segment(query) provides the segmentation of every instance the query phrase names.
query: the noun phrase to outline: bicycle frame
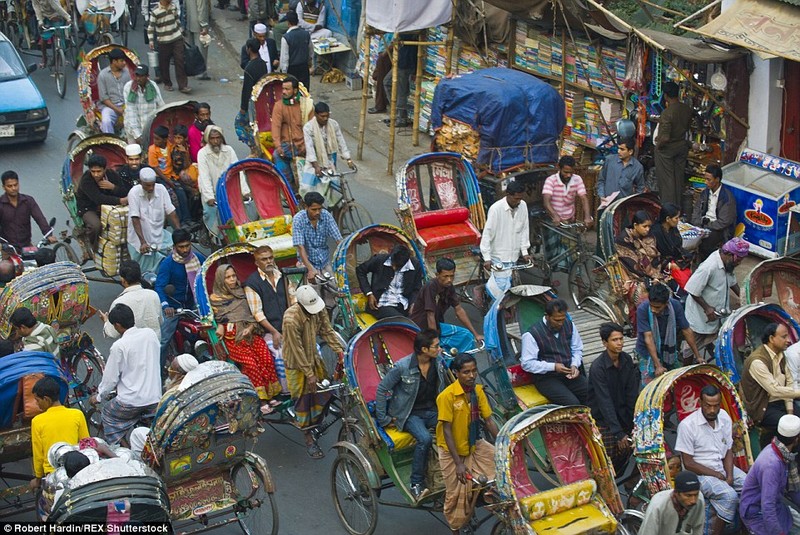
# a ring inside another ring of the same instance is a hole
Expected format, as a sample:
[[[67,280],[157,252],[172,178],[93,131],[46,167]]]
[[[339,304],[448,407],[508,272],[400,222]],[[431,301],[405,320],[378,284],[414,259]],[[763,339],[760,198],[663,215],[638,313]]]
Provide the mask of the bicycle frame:
[[[562,260],[572,261],[582,253],[588,252],[584,244],[583,232],[577,232],[572,230],[581,228],[581,226],[575,225],[566,228],[558,225],[554,225],[544,220],[538,224],[549,231],[558,235],[561,239],[562,244],[566,246],[565,250],[553,257],[548,256],[546,240],[542,239],[542,251],[545,262],[555,269]]]

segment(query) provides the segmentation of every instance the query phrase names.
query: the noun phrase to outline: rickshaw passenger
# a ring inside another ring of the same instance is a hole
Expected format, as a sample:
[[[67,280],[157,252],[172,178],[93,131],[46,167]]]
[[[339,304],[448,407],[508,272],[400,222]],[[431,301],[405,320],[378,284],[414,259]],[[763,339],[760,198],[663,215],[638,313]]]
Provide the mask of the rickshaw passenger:
[[[198,185],[203,205],[203,217],[207,230],[213,235],[219,237],[219,220],[215,200],[217,183],[230,166],[239,160],[233,148],[225,143],[222,128],[210,123],[206,128],[203,138],[206,145],[197,153],[198,177]],[[246,181],[242,179],[241,184],[243,198],[249,198],[250,191]]]
[[[436,400],[446,383],[440,363],[437,359],[440,352],[438,333],[434,330],[426,329],[417,334],[414,341],[414,352],[397,361],[380,382],[376,391],[375,415],[378,423],[383,427],[392,425],[413,435],[416,442],[413,458],[410,480],[410,491],[417,502],[428,495],[430,491],[424,484],[429,453],[433,443],[433,438],[428,430],[436,427],[438,420]]]
[[[734,270],[749,253],[749,243],[739,238],[732,238],[700,264],[689,279],[685,287],[688,297],[686,303],[686,315],[694,333],[698,347],[704,348],[716,340],[721,322],[718,310],[730,310],[730,289],[738,295],[740,292]]]
[[[122,49],[114,48],[108,54],[110,64],[101,70],[97,76],[98,104],[101,111],[101,132],[114,135],[117,118],[124,116],[125,101],[123,88],[130,79],[127,75],[127,69],[126,56]]]
[[[616,249],[618,257],[630,275],[639,281],[650,279],[661,279],[660,259],[655,239],[649,234],[652,226],[652,218],[646,211],[640,210],[635,213],[632,219],[631,226],[622,230],[615,240]]]
[[[125,304],[133,310],[137,327],[150,328],[159,337],[163,318],[159,296],[154,290],[143,288],[141,284],[141,268],[137,262],[130,260],[126,260],[120,263],[119,277],[123,290],[112,302],[109,310],[118,304]],[[104,336],[114,339],[119,338],[120,335],[109,322],[107,313],[100,311],[99,315],[104,323],[103,328]]]
[[[261,336],[260,328],[249,308],[246,297],[235,270],[231,264],[220,264],[216,271],[210,301],[217,325],[217,334],[226,346],[230,359],[237,363],[243,372],[251,381],[262,401],[270,400],[282,390],[269,349]]]
[[[696,475],[688,471],[681,471],[675,477],[674,489],[663,490],[655,494],[647,507],[642,525],[639,529],[640,533],[648,535],[702,535],[704,531],[705,517],[705,502],[703,496],[700,492],[700,484]]]
[[[132,260],[138,263],[143,271],[154,271],[165,255],[162,251],[171,246],[172,242],[172,236],[165,228],[165,222],[169,222],[174,230],[180,229],[181,225],[175,208],[170,200],[169,194],[165,186],[156,183],[156,173],[152,168],[141,169],[139,175],[140,183],[131,189],[128,196],[129,202],[129,223],[127,229],[127,246],[129,254]]]
[[[679,287],[683,288],[691,275],[691,266],[692,254],[684,249],[682,243],[682,238],[678,229],[681,215],[680,207],[672,203],[665,203],[661,208],[656,224],[652,225],[650,232],[655,241],[656,248],[661,260],[662,268],[671,274],[672,278]]]
[[[712,232],[701,240],[698,250],[699,257],[702,262],[723,243],[732,237],[737,219],[737,209],[736,202],[733,192],[726,186],[722,184],[723,173],[719,165],[713,164],[706,167],[704,175],[706,186],[695,203],[691,224],[707,229]]]
[[[87,160],[87,170],[81,177],[76,193],[77,210],[85,225],[86,237],[94,250],[96,246],[101,228],[100,213],[101,205],[124,206],[128,205],[127,194],[128,190],[123,186],[121,180],[115,171],[107,168],[107,161],[105,157],[99,154],[92,154]]]
[[[295,295],[297,302],[287,308],[283,321],[283,331],[284,339],[283,354],[285,362],[288,387],[293,401],[297,426],[304,431],[308,455],[315,459],[320,459],[325,456],[310,430],[321,422],[324,409],[333,395],[329,392],[317,393],[317,383],[325,378],[326,370],[317,349],[316,340],[318,334],[334,353],[341,354],[344,349],[340,344],[330,323],[325,307],[325,303],[311,286],[304,285],[297,288]]]
[[[424,285],[418,294],[410,310],[410,319],[416,323],[421,329],[430,329],[437,330],[440,334],[440,341],[443,348],[455,348],[460,352],[468,351],[474,347],[475,343],[483,346],[484,337],[476,331],[462,306],[453,286],[456,264],[451,258],[440,258],[436,264],[436,277]],[[444,314],[453,306],[456,316],[464,327],[444,323]]]
[[[126,82],[123,88],[124,108],[124,126],[126,138],[129,143],[143,143],[143,132],[148,120],[161,107],[165,105],[157,84],[149,79],[149,66],[141,64],[136,67],[134,79]]]
[[[273,249],[269,246],[265,245],[257,247],[253,254],[257,270],[246,279],[244,286],[244,291],[250,311],[257,323],[261,326],[265,333],[264,338],[274,360],[276,372],[284,390],[288,392],[286,384],[285,364],[282,355],[282,327],[283,317],[287,307],[287,296],[281,280],[282,274],[276,264]]]
[[[620,474],[630,456],[632,444],[631,437],[634,424],[635,405],[639,392],[640,374],[630,355],[623,351],[624,339],[622,326],[612,323],[606,323],[600,326],[599,333],[605,349],[593,363],[588,380],[589,385],[587,405],[591,408],[592,414],[603,437],[604,445],[614,465],[616,473]]]
[[[368,298],[368,310],[380,319],[396,316],[407,316],[410,306],[414,302],[422,284],[422,276],[420,267],[411,256],[409,249],[404,245],[396,245],[390,253],[379,253],[356,267],[356,274],[362,291]]]
[[[478,369],[475,357],[467,354],[458,354],[450,367],[458,379],[441,392],[437,398],[438,418],[436,433],[439,461],[446,489],[443,513],[453,534],[458,534],[461,527],[467,523],[471,515],[470,499],[472,484],[468,484],[468,475],[473,482],[480,476],[485,476],[487,480],[495,479],[494,446],[482,438],[482,425],[494,439],[498,432],[495,422],[491,419],[492,411],[482,385],[476,383]]]
[[[797,401],[800,396],[800,391],[794,389],[794,379],[786,364],[784,353],[790,343],[789,332],[785,325],[771,323],[766,326],[762,335],[762,345],[755,349],[745,361],[742,372],[741,387],[745,407],[754,424],[764,428],[774,435],[781,417],[786,414],[800,414],[800,405]],[[766,443],[767,437],[762,437],[762,443]]]
[[[769,447],[762,450],[745,478],[741,495],[740,512],[743,523],[750,532],[756,534],[800,534],[800,518],[793,514],[787,502],[792,502],[796,508],[800,506],[800,478],[795,458],[797,449],[800,444],[800,417],[786,414],[780,418],[776,435]]]
[[[136,143],[132,143],[127,145],[125,149],[126,157],[126,163],[117,167],[116,171],[120,179],[122,185],[122,189],[127,192],[139,181],[139,172],[143,169],[149,167],[148,165],[142,165],[142,147]]]
[[[172,159],[173,145],[169,140],[169,129],[164,125],[159,125],[153,131],[153,141],[148,150],[148,163],[166,188],[170,189],[174,194],[177,201],[176,207],[181,224],[186,224],[190,219],[188,198],[179,180],[180,174],[174,170]]]
[[[636,310],[637,330],[637,342],[635,347],[643,386],[667,371],[679,367],[683,364],[678,357],[680,340],[678,333],[682,334],[688,345],[696,362],[701,362],[699,354],[692,330],[685,316],[683,307],[678,300],[670,297],[670,291],[664,284],[656,283],[648,289],[648,299],[639,305]]]
[[[102,410],[102,418],[104,437],[109,444],[117,444],[127,431],[135,426],[140,419],[154,413],[161,396],[161,375],[159,363],[158,338],[151,329],[135,327],[135,318],[131,308],[123,304],[117,304],[109,313],[109,321],[122,336],[111,347],[101,383],[98,387],[95,403],[105,401]],[[109,400],[111,392],[116,389],[117,396]]]
[[[60,355],[60,347],[58,343],[58,337],[57,333],[53,327],[47,324],[37,321],[33,314],[28,308],[20,307],[13,312],[9,320],[17,335],[21,340],[24,350],[31,351],[40,351],[51,353],[57,360]]]
[[[318,274],[331,273],[330,252],[328,242],[332,239],[337,245],[342,239],[340,231],[332,215],[323,206],[326,200],[320,193],[312,191],[305,194],[304,198],[305,210],[297,213],[292,221],[292,239],[300,260],[307,269],[307,279],[312,282]]]
[[[204,143],[204,133],[207,127],[214,124],[211,118],[211,108],[208,103],[202,102],[195,105],[195,119],[189,127],[188,134],[188,142],[190,154],[192,162],[197,163],[198,154]]]
[[[199,364],[197,358],[190,354],[184,353],[175,357],[168,368],[168,377],[164,384],[164,393],[166,393],[173,388],[180,386],[181,382],[187,373],[197,368]]]
[[[515,264],[521,256],[527,264],[531,258],[529,252],[530,244],[528,208],[523,198],[525,191],[525,186],[521,182],[511,181],[506,188],[506,196],[492,204],[488,211],[480,243],[481,254],[484,261],[484,269],[491,274],[490,281],[487,286],[494,298],[498,298],[511,287],[511,270],[498,271],[491,270],[494,263]]]
[[[545,315],[541,322],[535,322],[528,332],[522,334],[520,363],[522,368],[533,375],[533,382],[542,395],[552,403],[560,405],[583,405],[587,402],[588,388],[587,378],[580,371],[582,364],[583,344],[576,325],[567,317],[568,305],[563,299],[554,299],[547,302],[545,309]]]
[[[593,220],[585,186],[581,177],[573,172],[577,161],[571,156],[565,155],[560,158],[558,164],[559,171],[545,180],[542,192],[544,206],[555,225],[573,222],[576,216],[576,198],[580,198],[583,206],[584,222],[587,228],[591,228]],[[545,228],[544,232],[545,247],[549,256],[553,257],[562,253],[565,249],[562,236]],[[553,268],[566,269],[568,261],[564,260],[557,266]]]
[[[700,489],[705,499],[710,502],[716,514],[711,523],[711,535],[721,535],[726,524],[732,524],[736,519],[739,497],[746,474],[733,464],[733,451],[732,420],[726,411],[721,408],[721,392],[715,385],[707,385],[700,391],[700,408],[682,420],[678,426],[675,450],[681,454],[684,468],[696,474],[700,483]]]
[[[165,258],[160,264],[154,289],[159,295],[164,318],[161,328],[161,367],[164,368],[166,359],[166,349],[176,330],[179,318],[175,313],[175,308],[194,309],[196,301],[194,293],[195,279],[200,273],[205,257],[199,253],[192,251],[191,234],[183,229],[178,229],[173,234],[173,250],[172,255]],[[168,297],[164,288],[169,285],[175,288],[174,293]]]
[[[31,440],[34,472],[35,478],[29,483],[33,489],[41,485],[41,479],[55,469],[48,462],[47,453],[52,445],[57,442],[66,442],[72,445],[78,444],[80,440],[89,437],[88,428],[84,414],[78,409],[64,407],[60,402],[60,387],[58,382],[54,377],[45,376],[37,381],[33,387],[32,392],[38,406],[42,413],[34,417],[31,422]]]

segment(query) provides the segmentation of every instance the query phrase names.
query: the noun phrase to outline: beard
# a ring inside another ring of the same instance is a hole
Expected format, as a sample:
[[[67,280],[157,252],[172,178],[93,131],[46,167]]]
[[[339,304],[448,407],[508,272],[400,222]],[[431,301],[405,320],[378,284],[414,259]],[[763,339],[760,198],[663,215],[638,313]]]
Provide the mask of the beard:
[[[208,145],[210,146],[212,151],[217,155],[221,153],[222,145]]]
[[[731,262],[725,262],[724,265],[725,271],[728,273],[733,273],[735,268],[736,267],[734,261],[729,261]]]

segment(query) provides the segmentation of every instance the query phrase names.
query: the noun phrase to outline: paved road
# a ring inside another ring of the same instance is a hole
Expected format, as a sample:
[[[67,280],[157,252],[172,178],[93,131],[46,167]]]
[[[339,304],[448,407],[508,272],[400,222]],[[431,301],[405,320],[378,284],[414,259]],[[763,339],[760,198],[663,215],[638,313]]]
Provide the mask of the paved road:
[[[290,426],[284,426],[279,429],[268,429],[261,437],[256,449],[268,462],[277,483],[281,534],[297,535],[344,533],[334,508],[330,490],[330,470],[335,454],[329,451],[323,460],[313,461],[306,454],[301,433]],[[80,113],[75,74],[68,72],[68,87],[66,97],[62,100],[57,97],[54,80],[47,71],[37,71],[33,77],[46,99],[51,116],[51,128],[46,143],[35,145],[0,148],[0,169],[16,169],[20,175],[22,192],[34,196],[48,217],[56,216],[58,229],[63,229],[69,216],[60,199],[59,186],[60,174],[65,155],[67,137]],[[194,91],[192,98],[211,102],[213,111],[213,118],[227,130],[228,140],[242,157],[248,151],[235,138],[232,127],[233,119],[238,108],[240,90],[238,64],[221,52],[212,56],[210,69],[216,80],[203,82],[190,80]],[[420,511],[380,507],[377,533],[397,535],[425,533],[446,533],[447,529],[433,517]],[[371,210],[376,220],[395,221],[393,211],[394,199],[385,187],[380,191],[362,183],[353,189],[356,197]],[[106,310],[121,288],[113,284],[91,283],[91,297],[93,306]],[[85,327],[94,338],[101,352],[107,356],[110,343],[102,337],[99,319],[91,319]],[[131,34],[131,46],[145,59],[146,53],[140,31]],[[339,428],[338,424],[320,442],[326,452],[335,441]],[[184,96],[177,92],[164,94],[167,101],[180,99]],[[16,520],[33,520],[33,514],[17,515]],[[22,55],[26,63],[37,61],[38,57]],[[235,533],[234,528],[222,528],[217,533]],[[372,159],[382,168],[385,162],[373,155]],[[228,77],[232,83],[220,83],[218,78]],[[392,499],[392,491],[382,494],[387,499]],[[370,176],[363,168],[362,177]],[[34,239],[39,235],[36,229]],[[30,466],[16,466],[25,469]]]

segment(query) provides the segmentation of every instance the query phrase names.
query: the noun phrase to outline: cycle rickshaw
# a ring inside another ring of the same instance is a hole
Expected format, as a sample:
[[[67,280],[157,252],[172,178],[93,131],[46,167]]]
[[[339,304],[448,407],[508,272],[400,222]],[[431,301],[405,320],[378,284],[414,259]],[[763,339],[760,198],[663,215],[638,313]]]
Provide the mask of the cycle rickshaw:
[[[156,110],[155,114],[150,116],[144,129],[142,143],[143,155],[146,155],[147,148],[152,144],[153,134],[154,130],[159,126],[164,126],[168,128],[169,132],[169,141],[173,142],[173,128],[178,125],[185,125],[187,128],[192,125],[195,119],[195,101],[184,100],[182,101],[168,103]]]
[[[685,417],[700,408],[701,389],[709,384],[715,386],[721,391],[721,406],[730,416],[733,426],[733,447],[734,465],[746,472],[752,464],[753,458],[747,424],[747,415],[736,388],[725,372],[713,365],[699,364],[670,371],[655,379],[644,388],[637,399],[633,435],[634,444],[633,454],[638,465],[647,494],[652,496],[659,491],[672,488],[668,467],[667,450],[674,452],[678,425]],[[707,519],[710,512],[710,502],[707,506]]]
[[[273,478],[265,460],[252,451],[261,432],[258,419],[260,401],[252,383],[230,363],[210,361],[189,372],[176,388],[168,390],[160,402],[142,453],[142,459],[157,472],[166,484],[172,522],[188,528],[195,522],[202,524],[196,531],[203,531],[237,521],[244,533],[265,533],[275,535],[278,531],[278,513]]]
[[[409,487],[409,481],[415,442],[411,434],[392,427],[381,428],[374,420],[373,409],[377,386],[393,362],[413,352],[413,341],[420,328],[408,319],[398,317],[381,320],[367,327],[350,340],[345,357],[345,369],[347,388],[344,403],[345,417],[336,445],[337,455],[331,470],[331,489],[337,513],[346,531],[352,535],[371,535],[377,529],[379,505],[413,508],[433,513],[441,511],[445,489],[434,446],[430,454],[425,485],[432,492],[419,503],[414,500]],[[391,488],[395,488],[402,498],[398,502],[382,496],[383,492]],[[472,518],[469,527],[475,529],[493,517],[489,515],[481,519]]]
[[[495,445],[496,481],[501,521],[491,533],[536,534],[548,533],[579,534],[616,533],[621,534],[636,533],[628,527],[636,526],[641,519],[641,513],[625,510],[614,477],[613,466],[606,452],[598,430],[588,407],[545,405],[528,409],[511,418],[500,430]],[[529,470],[527,459],[531,443],[543,443],[555,479],[555,487],[544,491],[533,474],[548,477],[539,469]]]
[[[367,311],[367,300],[364,289],[360,288],[356,275],[356,267],[376,254],[390,252],[395,245],[405,245],[413,255],[423,272],[423,282],[426,277],[426,268],[424,259],[417,246],[400,228],[385,224],[375,224],[363,228],[349,235],[341,241],[334,252],[332,264],[338,290],[338,302],[332,313],[332,323],[345,339],[349,339],[358,331],[374,323],[377,319]]]
[[[93,45],[110,45],[115,43],[115,33],[118,37],[119,45],[128,46],[128,36],[130,15],[126,0],[102,0],[98,2],[91,0],[75,0],[74,5],[73,16],[82,35],[81,46],[86,43]],[[99,7],[95,3],[101,4]]]
[[[275,103],[282,99],[282,84],[285,76],[278,73],[265,75],[257,81],[253,88],[250,101],[250,108],[251,126],[256,146],[259,156],[273,162],[274,141],[272,137],[272,113]],[[298,89],[304,97],[308,97],[309,93],[301,82]]]
[[[109,64],[108,55],[115,48],[123,51],[126,59],[126,81],[135,79],[135,70],[140,61],[135,52],[120,45],[108,44],[95,48],[86,54],[78,69],[78,91],[83,113],[76,121],[76,129],[69,134],[67,147],[68,152],[72,151],[78,142],[93,134],[100,134],[101,112],[98,105],[99,97],[97,85],[97,77],[101,69]],[[121,138],[123,117],[119,116],[115,127],[115,131]]]
[[[800,321],[800,261],[794,258],[785,257],[762,261],[752,269],[745,279],[743,284],[744,296],[744,301],[748,304],[770,301],[778,304],[797,321]]]
[[[31,494],[32,490],[29,484],[34,474],[14,472],[3,466],[26,460],[32,456],[32,442],[30,422],[33,417],[41,412],[32,394],[32,389],[37,380],[47,375],[56,378],[61,386],[60,401],[66,404],[69,390],[69,381],[62,371],[57,361],[49,353],[24,351],[0,358],[0,479],[3,483],[0,493],[0,516],[4,516],[35,509],[35,498]],[[10,481],[21,481],[19,485],[11,486]],[[29,464],[25,470],[31,469]]]
[[[265,160],[253,158],[238,161],[229,167],[216,186],[216,200],[220,224],[219,229],[223,236],[223,241],[228,244],[246,242],[257,246],[264,245],[271,246],[279,263],[295,259],[297,254],[292,241],[291,228],[293,216],[298,212],[298,202],[291,187],[285,178],[273,164]],[[250,200],[244,200],[243,183],[250,189]]]
[[[744,362],[751,352],[761,344],[761,337],[764,327],[770,323],[776,323],[786,325],[792,343],[800,342],[800,325],[787,311],[777,304],[758,303],[743,306],[731,313],[722,324],[715,345],[715,362],[728,376],[733,383],[739,385]]]
[[[472,166],[461,154],[446,152],[422,154],[409,160],[397,174],[396,183],[398,206],[397,212],[401,227],[407,235],[418,242],[423,253],[428,272],[434,273],[437,260],[445,257],[453,259],[457,265],[453,286],[460,287],[479,280],[483,263],[477,250],[481,237],[480,231],[485,223],[485,214],[478,181]]]

